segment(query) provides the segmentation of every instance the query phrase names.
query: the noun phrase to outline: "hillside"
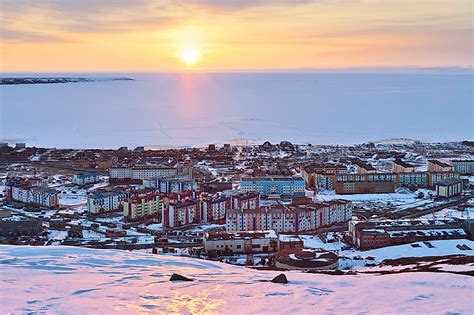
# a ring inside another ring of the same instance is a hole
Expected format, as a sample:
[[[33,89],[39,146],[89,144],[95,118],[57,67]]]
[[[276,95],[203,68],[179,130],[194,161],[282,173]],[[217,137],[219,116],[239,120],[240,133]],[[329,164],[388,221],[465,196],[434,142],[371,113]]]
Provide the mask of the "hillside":
[[[315,313],[367,312],[372,313],[474,313],[472,301],[474,278],[468,276],[445,273],[407,273],[388,275],[346,275],[336,276],[286,272],[290,284],[278,284],[267,282],[280,272],[262,272],[215,262],[181,257],[157,256],[142,253],[108,250],[98,250],[70,247],[28,247],[0,246],[1,282],[0,303],[3,313],[43,312],[68,314],[77,313],[133,313],[162,312],[171,313]],[[174,272],[193,278],[194,282],[170,282],[169,278]]]

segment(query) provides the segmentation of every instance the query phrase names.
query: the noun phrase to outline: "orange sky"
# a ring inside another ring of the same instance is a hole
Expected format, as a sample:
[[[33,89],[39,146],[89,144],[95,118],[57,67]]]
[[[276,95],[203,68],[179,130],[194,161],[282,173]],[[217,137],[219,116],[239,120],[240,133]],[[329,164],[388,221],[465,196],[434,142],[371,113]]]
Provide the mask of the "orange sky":
[[[473,62],[473,8],[470,0],[279,0],[274,1],[256,0],[196,0],[192,1],[112,0],[56,0],[29,1],[25,0],[0,0],[0,55],[0,68],[1,72],[124,71],[237,70],[263,70],[375,66],[470,66]],[[186,64],[180,57],[185,47],[189,47],[200,57],[193,65]]]

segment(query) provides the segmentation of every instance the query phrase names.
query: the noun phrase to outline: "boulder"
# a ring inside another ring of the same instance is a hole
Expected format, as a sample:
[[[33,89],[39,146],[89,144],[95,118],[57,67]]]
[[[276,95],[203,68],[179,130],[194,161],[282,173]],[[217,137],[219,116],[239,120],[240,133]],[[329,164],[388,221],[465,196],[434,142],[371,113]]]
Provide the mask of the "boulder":
[[[171,276],[169,281],[193,281],[193,279],[188,278],[178,274],[175,273]]]
[[[271,282],[276,283],[288,283],[288,281],[285,274],[281,274],[277,276],[272,279]]]

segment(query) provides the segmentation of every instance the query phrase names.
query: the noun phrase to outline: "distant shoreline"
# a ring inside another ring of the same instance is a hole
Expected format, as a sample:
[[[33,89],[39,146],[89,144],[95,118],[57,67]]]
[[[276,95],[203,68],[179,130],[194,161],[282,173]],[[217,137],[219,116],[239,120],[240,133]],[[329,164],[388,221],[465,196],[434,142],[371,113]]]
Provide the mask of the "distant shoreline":
[[[10,85],[33,84],[47,84],[70,83],[92,82],[103,81],[127,81],[135,79],[125,77],[109,78],[97,78],[75,77],[8,77],[4,78],[0,78],[0,85]]]

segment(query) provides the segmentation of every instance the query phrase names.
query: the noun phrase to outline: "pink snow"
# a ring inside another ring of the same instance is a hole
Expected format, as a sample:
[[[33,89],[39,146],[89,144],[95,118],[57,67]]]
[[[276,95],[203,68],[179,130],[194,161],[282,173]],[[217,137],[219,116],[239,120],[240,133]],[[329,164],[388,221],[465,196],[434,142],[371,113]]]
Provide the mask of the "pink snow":
[[[286,272],[289,284],[277,284],[266,282],[281,272],[274,271],[258,271],[216,262],[182,257],[160,256],[142,253],[108,250],[99,250],[61,246],[33,247],[0,246],[1,279],[0,302],[2,313],[23,313],[27,312],[73,314],[109,313],[120,314],[147,313],[181,313],[268,314],[359,313],[383,314],[388,313],[473,313],[472,293],[474,286],[474,277],[445,273],[412,273],[385,275],[345,275],[337,276],[291,272]],[[177,273],[196,279],[192,282],[168,282],[171,273]]]

